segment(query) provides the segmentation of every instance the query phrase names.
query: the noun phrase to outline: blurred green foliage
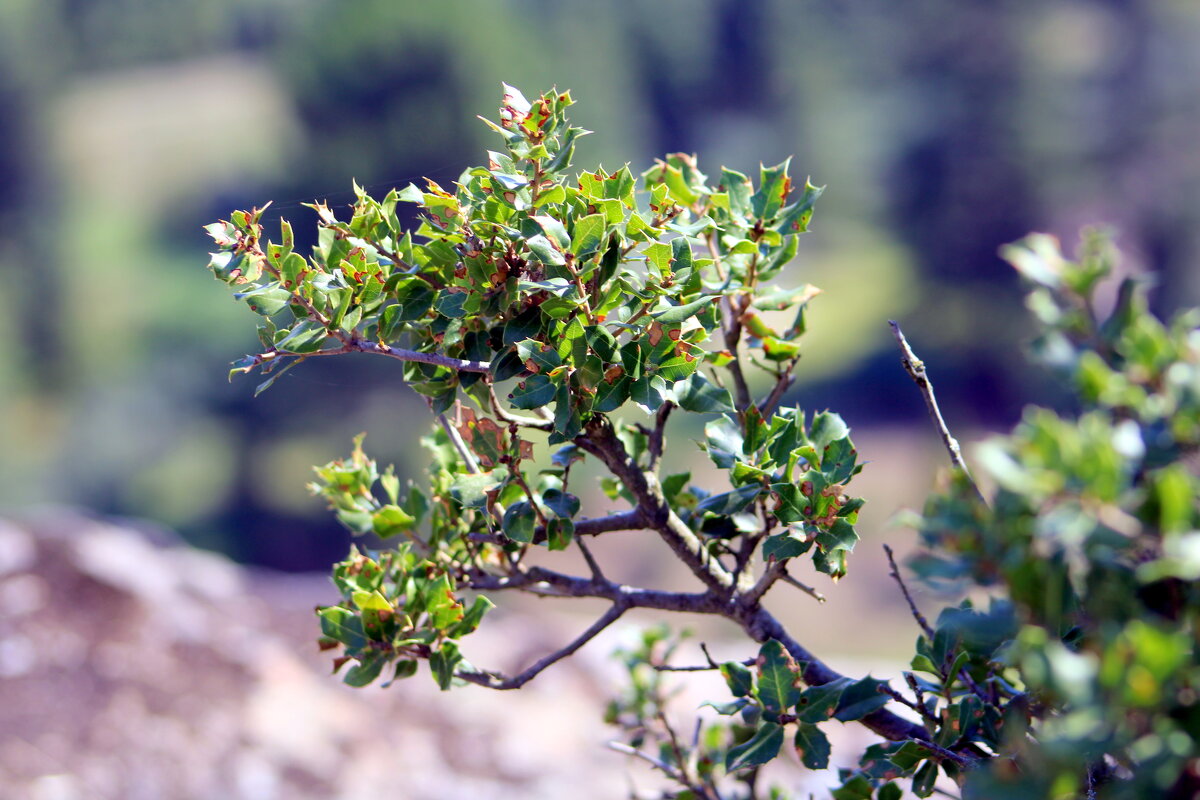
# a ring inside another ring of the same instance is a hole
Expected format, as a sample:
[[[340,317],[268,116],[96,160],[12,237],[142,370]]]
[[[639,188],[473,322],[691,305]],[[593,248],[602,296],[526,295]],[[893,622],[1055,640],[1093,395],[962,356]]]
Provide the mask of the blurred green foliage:
[[[1196,301],[1198,167],[1188,155],[1200,125],[1200,96],[1192,80],[1200,55],[1200,11],[1174,0],[972,4],[937,0],[888,8],[872,0],[803,4],[774,0],[592,4],[462,0],[453,11],[418,2],[283,0],[13,0],[0,6],[0,150],[0,332],[11,345],[0,350],[0,507],[13,510],[44,502],[78,502],[102,511],[154,517],[241,558],[300,568],[327,563],[342,549],[303,498],[306,464],[326,459],[343,437],[392,417],[414,401],[390,371],[363,364],[316,370],[302,379],[311,406],[268,397],[253,406],[241,393],[208,382],[245,338],[225,304],[212,302],[193,266],[203,221],[272,196],[272,216],[315,197],[348,204],[347,175],[376,190],[427,175],[448,183],[475,154],[484,135],[461,121],[488,111],[498,82],[568,87],[591,99],[576,122],[601,132],[585,144],[590,159],[611,167],[658,152],[696,150],[745,173],[794,153],[831,192],[804,267],[831,294],[855,287],[856,301],[814,310],[812,348],[797,370],[818,404],[839,405],[856,419],[916,415],[916,404],[898,409],[874,359],[891,358],[882,319],[898,316],[921,341],[939,343],[925,357],[963,389],[945,400],[976,424],[1014,417],[1028,379],[1015,361],[1017,300],[994,249],[1034,227],[1066,232],[1091,219],[1117,223],[1131,251],[1163,277],[1158,307]],[[372,443],[405,468],[413,432],[386,426]],[[375,388],[350,407],[332,400],[340,385],[367,381]],[[306,432],[337,408],[330,434]]]

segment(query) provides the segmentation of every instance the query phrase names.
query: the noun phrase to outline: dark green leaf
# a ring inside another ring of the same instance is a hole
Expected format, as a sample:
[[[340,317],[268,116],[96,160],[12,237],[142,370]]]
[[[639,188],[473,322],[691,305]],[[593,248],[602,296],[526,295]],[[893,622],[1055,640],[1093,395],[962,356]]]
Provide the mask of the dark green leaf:
[[[769,640],[761,646],[757,661],[758,676],[757,683],[757,695],[767,719],[773,719],[789,709],[798,702],[802,692],[796,685],[798,678],[798,668],[781,643],[775,640]]]
[[[493,470],[474,474],[462,473],[456,475],[450,489],[451,496],[463,506],[475,508],[483,508],[485,504],[487,493],[501,484],[501,480],[495,476]]]
[[[794,741],[796,751],[802,762],[808,769],[821,770],[828,768],[831,749],[829,741],[823,732],[816,725],[807,723],[799,723]]]
[[[878,690],[884,686],[885,682],[868,677],[848,685],[842,695],[835,716],[839,721],[846,722],[859,719],[887,705],[889,697]]]
[[[534,509],[528,501],[518,501],[510,505],[506,510],[503,518],[502,527],[506,536],[516,542],[525,543],[532,542],[534,535],[537,521]]]
[[[736,697],[744,697],[750,694],[753,688],[753,674],[749,668],[739,662],[729,661],[720,664],[720,672],[726,681],[731,693]]]
[[[518,385],[509,396],[510,401],[514,408],[523,409],[533,409],[549,405],[555,399],[556,387],[554,382],[544,375],[532,375]]]
[[[788,532],[771,536],[764,540],[762,546],[762,555],[764,559],[769,560],[773,559],[778,561],[802,555],[811,548],[812,542],[803,536],[799,536],[792,532]]]
[[[824,722],[833,717],[841,701],[842,695],[849,686],[853,684],[853,680],[846,677],[841,677],[829,683],[812,686],[802,692],[796,706],[796,713],[801,722],[812,723]]]
[[[697,514],[709,513],[722,516],[728,516],[741,511],[757,498],[763,487],[756,484],[751,484],[732,491],[711,496],[707,498],[697,505],[695,510]]]
[[[526,240],[526,244],[536,260],[544,264],[552,266],[561,266],[566,263],[564,255],[546,236],[539,234]]]
[[[652,312],[650,316],[662,323],[680,323],[695,315],[702,310],[717,302],[718,297],[702,297],[702,298],[683,305],[675,306],[656,312]]]
[[[744,459],[742,433],[737,423],[727,415],[706,424],[705,430],[708,453],[715,464],[723,469],[729,469],[735,461]]]
[[[749,767],[760,766],[775,758],[778,754],[783,742],[783,726],[770,722],[764,722],[757,730],[751,739],[730,749],[726,756],[726,770],[730,772]]]
[[[442,643],[441,647],[430,655],[429,660],[430,667],[437,683],[442,690],[448,690],[452,683],[456,669],[463,660],[457,644],[451,640]]]
[[[593,214],[581,218],[575,221],[574,230],[570,244],[570,250],[578,257],[582,259],[594,253],[599,250],[603,241],[607,223],[604,214]]]

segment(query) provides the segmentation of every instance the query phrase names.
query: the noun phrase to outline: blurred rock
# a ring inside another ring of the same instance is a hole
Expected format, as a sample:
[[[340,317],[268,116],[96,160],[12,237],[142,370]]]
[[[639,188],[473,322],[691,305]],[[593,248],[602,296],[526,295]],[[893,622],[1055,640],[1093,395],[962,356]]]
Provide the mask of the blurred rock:
[[[220,557],[188,548],[159,532],[140,531],[59,512],[21,523],[0,523],[0,797],[38,800],[215,798],[254,800],[357,797],[454,798],[624,797],[628,791],[625,760],[602,749],[610,734],[600,722],[608,648],[602,643],[561,664],[518,693],[496,693],[472,687],[441,694],[424,674],[386,689],[350,690],[328,674],[330,658],[316,651],[312,606],[334,599],[325,577],[277,575],[246,570]],[[539,614],[537,622],[497,613],[469,646],[512,655],[514,642],[521,642],[521,659],[547,651],[578,633],[580,620]]]

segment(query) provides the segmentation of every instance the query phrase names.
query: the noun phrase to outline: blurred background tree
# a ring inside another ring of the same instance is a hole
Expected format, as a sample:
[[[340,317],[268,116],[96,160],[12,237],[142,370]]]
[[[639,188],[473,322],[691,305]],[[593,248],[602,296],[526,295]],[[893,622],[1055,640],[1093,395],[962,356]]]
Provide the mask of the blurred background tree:
[[[390,366],[366,359],[310,364],[255,401],[247,384],[222,382],[229,355],[248,349],[241,311],[215,290],[203,266],[204,222],[268,199],[306,231],[304,200],[350,203],[350,177],[378,194],[424,176],[449,183],[487,144],[487,130],[460,122],[492,109],[500,80],[535,90],[556,83],[582,99],[575,120],[602,133],[583,142],[579,163],[616,165],[631,157],[636,172],[665,151],[700,151],[711,174],[723,163],[746,172],[796,153],[798,169],[830,187],[796,268],[828,293],[813,309],[809,345],[794,392],[803,406],[837,408],[851,424],[924,421],[920,401],[896,363],[884,319],[899,318],[929,364],[960,431],[1010,425],[1024,400],[1055,400],[1045,379],[1021,366],[1019,288],[996,248],[1036,228],[1072,241],[1084,222],[1110,223],[1136,264],[1158,274],[1157,312],[1200,303],[1200,155],[1200,7],[1183,0],[1057,0],[1045,3],[734,0],[629,0],[608,4],[522,0],[461,0],[444,5],[388,0],[10,0],[0,6],[0,304],[0,508],[7,511],[53,502],[157,519],[243,561],[293,569],[323,568],[346,553],[343,534],[303,488],[311,466],[342,452],[351,434],[370,427],[373,453],[413,470],[411,440],[426,429],[424,409]]]

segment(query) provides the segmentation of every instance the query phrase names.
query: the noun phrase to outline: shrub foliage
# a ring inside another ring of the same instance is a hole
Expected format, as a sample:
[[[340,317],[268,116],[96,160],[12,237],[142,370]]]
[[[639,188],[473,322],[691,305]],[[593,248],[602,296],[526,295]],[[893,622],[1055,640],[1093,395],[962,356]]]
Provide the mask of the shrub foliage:
[[[335,667],[352,686],[413,676],[423,661],[438,684],[517,689],[635,607],[732,619],[758,647],[745,660],[696,666],[721,671],[730,693],[712,704],[719,716],[694,738],[676,735],[663,712],[671,639],[657,628],[623,656],[631,681],[606,714],[625,736],[612,746],[655,764],[673,783],[676,798],[757,797],[759,768],[790,749],[809,770],[830,766],[829,724],[861,723],[879,736],[851,769],[840,769],[834,798],[899,798],[904,784],[920,797],[944,790],[981,798],[1192,796],[1200,781],[1195,653],[1200,550],[1195,455],[1200,439],[1200,332],[1193,312],[1164,325],[1147,312],[1142,287],[1126,279],[1110,314],[1098,314],[1097,290],[1113,270],[1114,255],[1103,237],[1089,236],[1074,263],[1046,236],[1033,236],[1004,253],[1032,287],[1028,302],[1040,330],[1034,352],[1076,390],[1076,414],[1031,409],[1011,435],[986,444],[978,464],[996,490],[983,497],[938,414],[933,417],[954,458],[952,477],[913,520],[924,548],[910,565],[921,579],[944,588],[984,590],[991,602],[946,607],[931,625],[913,606],[918,638],[904,686],[839,675],[765,610],[762,597],[779,584],[820,597],[788,572],[798,558],[835,580],[845,575],[862,501],[849,488],[861,468],[845,422],[833,412],[808,413],[785,402],[815,286],[779,281],[808,225],[821,187],[793,184],[786,161],[751,178],[726,168],[713,182],[686,153],[669,155],[636,178],[629,168],[568,172],[582,131],[565,118],[571,95],[552,91],[531,101],[507,85],[494,129],[504,145],[446,189],[431,181],[373,198],[360,188],[348,220],[318,202],[319,239],[311,255],[297,252],[286,220],[276,241],[266,239],[257,208],[207,227],[219,248],[209,267],[258,317],[259,351],[235,363],[230,374],[259,372],[264,390],[290,368],[313,357],[364,352],[393,359],[433,412],[428,482],[403,486],[391,468],[381,471],[357,441],[351,456],[317,468],[313,486],[347,528],[380,546],[357,547],[332,572],[341,601],[318,610],[322,647],[336,652]],[[506,675],[468,663],[461,644],[505,592],[605,599],[610,607],[579,637],[517,675]],[[658,536],[698,580],[694,593],[635,587],[610,581],[587,545],[592,537],[637,530]],[[684,473],[662,473],[667,434],[685,414],[704,418],[702,450],[728,481],[724,492],[708,493]],[[576,576],[533,564],[531,548],[579,549],[590,570]],[[585,513],[577,484],[597,468],[613,511]],[[935,410],[929,378],[897,330],[906,366]],[[405,226],[401,203],[415,206],[419,224]]]

